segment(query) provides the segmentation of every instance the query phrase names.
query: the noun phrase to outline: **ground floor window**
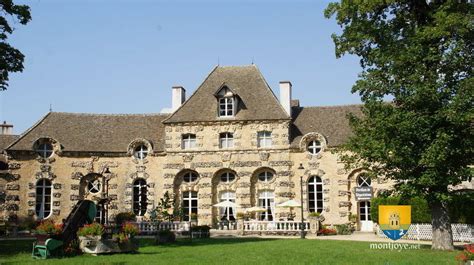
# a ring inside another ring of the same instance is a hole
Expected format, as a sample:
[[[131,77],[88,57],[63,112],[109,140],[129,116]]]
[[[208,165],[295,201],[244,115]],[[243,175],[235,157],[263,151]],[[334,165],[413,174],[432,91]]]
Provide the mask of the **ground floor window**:
[[[190,221],[191,219],[191,215],[195,214],[196,216],[198,213],[198,196],[197,192],[193,191],[189,191],[191,192],[183,192],[182,204],[183,216],[183,220],[186,221]]]
[[[138,179],[134,181],[133,186],[133,211],[136,216],[144,216],[146,212],[147,208],[147,184],[145,180],[143,179]]]
[[[314,176],[309,178],[308,183],[308,206],[310,212],[316,212],[321,213],[323,210],[323,184],[321,178],[317,176]]]
[[[106,208],[104,204],[102,203],[98,203],[97,205],[96,203],[97,214],[96,212],[95,222],[102,224],[105,224],[107,220],[106,219]]]
[[[266,210],[265,212],[261,212],[260,215],[260,220],[273,221],[274,207],[275,207],[274,202],[274,193],[271,191],[261,191],[263,192],[259,192],[258,203],[258,205]]]
[[[40,179],[36,184],[36,215],[38,219],[43,219],[48,217],[51,213],[51,202],[52,184],[50,180],[44,179]]]
[[[224,208],[219,208],[221,220],[235,221],[235,217],[234,215],[236,211],[237,210],[233,207],[228,207]],[[220,198],[220,202],[227,201],[234,202],[235,204],[235,192],[227,191],[226,192],[222,192]]]

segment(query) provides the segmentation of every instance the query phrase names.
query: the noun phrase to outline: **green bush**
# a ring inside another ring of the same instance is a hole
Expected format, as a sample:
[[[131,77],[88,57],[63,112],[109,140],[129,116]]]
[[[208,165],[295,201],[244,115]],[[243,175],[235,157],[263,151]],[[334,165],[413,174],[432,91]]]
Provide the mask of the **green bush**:
[[[134,213],[130,212],[121,212],[116,215],[115,220],[116,224],[120,226],[124,224],[126,222],[135,222],[136,220],[136,216]]]
[[[352,234],[353,231],[352,230],[350,226],[346,224],[342,224],[338,225],[335,225],[336,230],[338,235],[348,235]]]
[[[192,226],[191,229],[192,232],[209,232],[211,228],[212,227],[205,225],[201,225],[203,226]]]

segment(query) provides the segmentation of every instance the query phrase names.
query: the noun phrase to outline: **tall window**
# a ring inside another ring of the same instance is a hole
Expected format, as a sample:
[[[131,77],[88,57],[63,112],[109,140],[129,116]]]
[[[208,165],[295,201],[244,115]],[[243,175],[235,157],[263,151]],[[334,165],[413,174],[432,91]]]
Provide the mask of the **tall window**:
[[[220,133],[219,139],[220,147],[221,148],[225,149],[226,148],[232,148],[234,147],[233,134],[231,133],[225,132],[227,133]]]
[[[263,191],[259,193],[259,195],[258,202],[259,206],[265,209],[266,209],[266,211],[260,213],[260,220],[262,220],[273,221],[274,205],[274,193],[271,191]]]
[[[226,172],[222,174],[221,173],[220,180],[222,182],[227,183],[232,182],[235,178],[235,174],[234,174],[230,172]]]
[[[261,173],[258,176],[259,181],[264,182],[268,182],[272,180],[273,178],[273,173],[269,171],[265,171]]]
[[[133,212],[138,216],[144,216],[146,212],[147,208],[147,185],[145,180],[143,179],[138,179],[134,181],[133,186]]]
[[[219,99],[219,116],[222,117],[230,117],[234,116],[235,109],[234,106],[234,102],[235,102],[233,97],[223,97]]]
[[[183,175],[183,181],[185,182],[189,182],[187,183],[193,182],[197,180],[198,176],[195,172],[188,172]]]
[[[221,220],[235,221],[235,217],[234,215],[236,211],[237,210],[233,207],[227,207],[225,208],[221,208],[219,209],[221,218]],[[227,191],[226,192],[222,192],[220,198],[220,202],[227,201],[234,202],[235,204],[235,192]]]
[[[40,179],[36,184],[36,215],[38,219],[43,219],[48,217],[51,213],[51,205],[52,185],[50,180],[44,179]]]
[[[258,132],[257,136],[258,140],[258,147],[263,147],[263,148],[267,147],[271,147],[272,145],[272,133],[268,131],[260,131],[262,132]]]
[[[192,149],[196,147],[196,135],[194,134],[184,134],[182,137],[182,149]]]
[[[182,206],[183,212],[183,217],[184,221],[189,221],[191,220],[190,216],[193,214],[197,215],[198,211],[198,196],[197,192],[193,191],[189,191],[191,192],[183,192]]]
[[[323,184],[321,178],[317,176],[314,176],[309,179],[308,183],[309,209],[310,212],[316,212],[321,213],[323,210]]]
[[[314,155],[318,154],[321,150],[322,149],[321,142],[316,140],[314,140],[309,142],[307,149],[310,154]]]
[[[140,160],[142,160],[147,157],[148,153],[148,148],[144,145],[139,145],[139,146],[135,148],[134,153],[134,157]]]
[[[53,146],[49,143],[42,143],[40,144],[39,144],[36,150],[37,153],[43,158],[50,158],[53,153]]]

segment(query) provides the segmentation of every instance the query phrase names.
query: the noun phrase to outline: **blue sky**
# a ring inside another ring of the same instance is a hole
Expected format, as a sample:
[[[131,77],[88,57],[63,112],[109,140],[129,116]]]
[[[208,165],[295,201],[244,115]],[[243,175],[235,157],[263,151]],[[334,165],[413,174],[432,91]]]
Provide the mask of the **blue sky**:
[[[51,103],[53,111],[70,112],[115,113],[156,113],[171,105],[171,86],[180,85],[186,87],[188,97],[218,62],[222,65],[246,65],[255,62],[274,91],[278,95],[278,81],[289,80],[293,82],[293,98],[300,99],[303,106],[321,106],[360,103],[359,97],[350,93],[351,88],[361,70],[356,57],[348,56],[336,60],[331,34],[340,30],[333,19],[325,19],[322,12],[330,1],[133,1],[70,1],[34,0],[22,1],[31,7],[33,19],[27,26],[15,25],[16,29],[9,41],[26,55],[24,73],[12,74],[9,89],[0,93],[0,119],[15,125],[14,133],[22,133],[48,112]]]

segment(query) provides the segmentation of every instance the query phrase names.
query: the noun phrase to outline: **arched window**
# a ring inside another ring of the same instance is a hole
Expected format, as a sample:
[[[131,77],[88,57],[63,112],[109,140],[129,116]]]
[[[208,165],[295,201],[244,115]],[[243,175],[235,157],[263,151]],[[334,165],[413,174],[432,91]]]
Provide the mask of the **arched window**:
[[[36,215],[38,219],[44,219],[48,217],[51,213],[51,209],[52,185],[50,180],[46,179],[40,179],[36,184]]]
[[[48,142],[44,142],[44,143],[39,144],[36,149],[37,154],[41,156],[43,158],[48,158],[52,156],[53,152],[53,148],[52,144]]]
[[[316,212],[321,213],[323,210],[323,184],[321,178],[317,176],[313,176],[309,178],[308,183],[308,193],[309,211],[312,212]]]
[[[137,159],[142,160],[147,157],[148,153],[149,152],[147,147],[144,145],[142,144],[138,146],[134,149],[134,157]]]
[[[263,171],[265,172],[261,172],[258,176],[259,181],[264,182],[268,182],[272,180],[273,178],[273,173],[269,171]]]
[[[312,140],[314,141],[310,141],[307,146],[307,149],[310,154],[315,155],[319,153],[321,151],[322,147],[321,142],[317,140]]]
[[[222,174],[221,173],[220,180],[222,182],[227,183],[232,182],[235,178],[235,174],[234,174],[231,172],[226,172]]]
[[[362,174],[361,174],[357,177],[357,181],[358,187],[370,187],[371,185],[371,178],[369,176]]]
[[[221,220],[235,221],[235,217],[234,215],[236,211],[237,210],[233,207],[228,207],[224,208],[219,208],[220,212]],[[226,192],[222,192],[220,196],[220,202],[227,201],[234,202],[235,204],[235,199],[236,197],[235,192],[229,191],[224,191]]]
[[[266,210],[265,212],[261,212],[260,215],[260,220],[273,221],[273,216],[275,204],[274,206],[274,195],[273,191],[260,191],[259,194],[258,201],[258,205]]]
[[[184,221],[190,221],[191,219],[191,215],[195,214],[196,216],[198,213],[198,196],[197,192],[193,191],[189,191],[187,192],[183,192],[182,204],[183,216]]]
[[[188,183],[196,181],[198,178],[198,177],[197,173],[190,171],[192,172],[186,172],[183,176],[183,181]]]
[[[138,179],[134,181],[133,186],[133,212],[138,216],[144,216],[146,212],[147,208],[147,185],[145,180],[143,179]]]

